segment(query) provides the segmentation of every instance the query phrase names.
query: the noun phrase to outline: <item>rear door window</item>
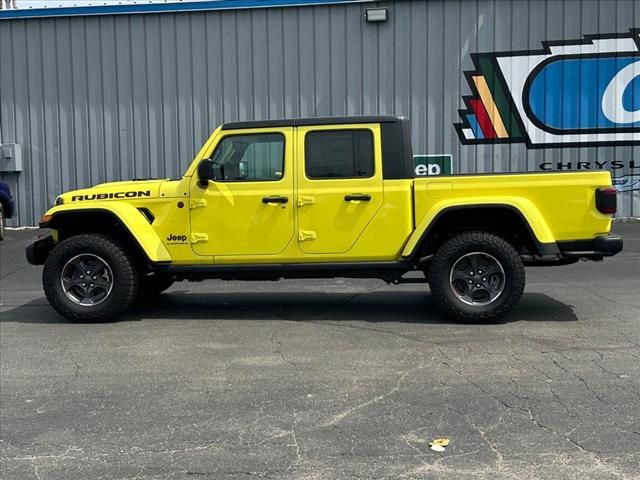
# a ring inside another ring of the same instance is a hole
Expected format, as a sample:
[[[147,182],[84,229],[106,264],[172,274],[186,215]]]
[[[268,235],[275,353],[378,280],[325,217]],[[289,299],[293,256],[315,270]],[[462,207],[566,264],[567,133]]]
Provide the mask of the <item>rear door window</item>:
[[[373,135],[370,130],[358,130],[322,131],[309,132],[305,139],[305,172],[308,179],[362,178],[371,178],[374,174],[374,160]]]

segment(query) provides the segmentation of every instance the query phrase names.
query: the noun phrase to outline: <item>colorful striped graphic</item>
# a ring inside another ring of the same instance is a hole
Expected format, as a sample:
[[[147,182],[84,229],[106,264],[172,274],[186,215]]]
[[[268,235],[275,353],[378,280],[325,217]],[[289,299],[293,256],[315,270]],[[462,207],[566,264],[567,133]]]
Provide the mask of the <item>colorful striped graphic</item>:
[[[488,115],[492,125],[496,133],[497,138],[505,138],[509,136],[499,111],[494,101],[485,77],[481,76],[473,76],[473,80],[483,105]]]
[[[467,114],[466,118],[471,130],[472,135],[468,135],[468,137],[476,139],[483,139],[485,138],[481,128],[479,124],[475,114]]]
[[[520,117],[517,111],[512,106],[511,96],[502,76],[501,72],[494,55],[481,55],[477,57],[480,72],[485,78],[489,90],[501,117],[506,120],[504,124],[510,138],[523,138],[523,130],[520,126]]]
[[[493,139],[497,138],[497,135],[493,125],[490,117],[487,111],[485,106],[481,100],[477,99],[472,99],[474,100],[470,100],[470,104],[471,108],[475,115],[478,123],[482,131],[484,138],[489,139]]]
[[[519,115],[512,106],[510,95],[504,81],[501,76],[495,57],[491,54],[478,54],[472,57],[477,70],[464,73],[474,95],[463,97],[467,109],[460,112],[463,123],[457,125],[461,138],[465,141],[520,141],[524,140],[523,129],[519,122]]]

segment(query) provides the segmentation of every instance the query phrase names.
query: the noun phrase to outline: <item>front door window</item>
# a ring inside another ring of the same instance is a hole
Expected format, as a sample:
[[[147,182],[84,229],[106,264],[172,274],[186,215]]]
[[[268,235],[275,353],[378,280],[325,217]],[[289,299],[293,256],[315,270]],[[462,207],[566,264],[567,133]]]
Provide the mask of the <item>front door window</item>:
[[[218,176],[217,180],[224,182],[249,181],[277,181],[283,177],[284,169],[284,136],[280,134],[231,135],[224,138],[217,147],[213,157],[213,162]]]

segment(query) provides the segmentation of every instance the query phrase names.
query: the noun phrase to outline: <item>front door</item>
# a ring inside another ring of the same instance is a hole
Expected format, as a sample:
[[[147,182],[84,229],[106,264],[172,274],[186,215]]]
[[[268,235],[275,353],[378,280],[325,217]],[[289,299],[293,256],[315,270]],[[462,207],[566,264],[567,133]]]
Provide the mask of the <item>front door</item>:
[[[200,186],[195,174],[191,184],[191,243],[195,254],[211,256],[276,255],[283,251],[292,239],[294,232],[294,176],[292,155],[293,151],[293,128],[256,129],[228,132],[223,131],[211,156],[216,174],[216,180],[210,181],[207,186]]]
[[[321,126],[301,127],[297,129],[298,189],[297,196],[299,249],[305,254],[343,254],[349,251],[383,204],[383,184],[379,124],[363,124],[354,126]]]

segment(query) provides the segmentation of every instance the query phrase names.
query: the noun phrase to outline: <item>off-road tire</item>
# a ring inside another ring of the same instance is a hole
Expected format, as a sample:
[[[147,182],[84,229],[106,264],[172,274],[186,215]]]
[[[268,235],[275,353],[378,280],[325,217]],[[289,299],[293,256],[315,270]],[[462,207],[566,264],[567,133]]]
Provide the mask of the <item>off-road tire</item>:
[[[522,260],[513,246],[499,236],[490,233],[477,231],[461,233],[450,238],[438,249],[429,267],[428,278],[431,292],[436,305],[451,318],[466,323],[492,323],[497,321],[514,308],[518,303],[523,293],[525,284],[525,270]],[[457,260],[473,252],[481,252],[493,256],[500,264],[504,272],[504,290],[491,304],[480,306],[467,304],[458,298],[454,292],[450,279],[451,270]]]
[[[136,296],[138,285],[138,274],[134,262],[126,250],[113,239],[107,236],[98,234],[84,234],[71,237],[59,243],[50,253],[45,263],[43,271],[43,286],[46,297],[51,305],[60,315],[74,322],[105,322],[114,320],[124,312],[131,304]],[[64,266],[70,259],[81,254],[90,254],[98,256],[107,263],[111,270],[113,277],[113,285],[109,295],[100,304],[89,306],[78,305],[67,297],[62,286],[61,277]]]
[[[172,286],[175,281],[171,275],[159,273],[161,274],[153,274],[140,276],[137,298],[144,301],[146,298],[155,296],[160,294]]]
[[[2,241],[5,237],[5,226],[6,220],[4,214],[4,208],[2,204],[0,202],[0,241]]]

